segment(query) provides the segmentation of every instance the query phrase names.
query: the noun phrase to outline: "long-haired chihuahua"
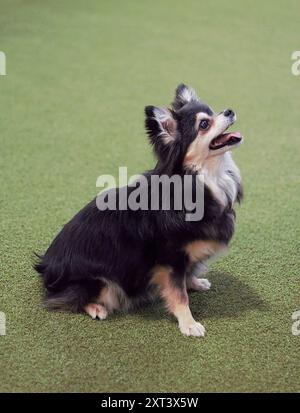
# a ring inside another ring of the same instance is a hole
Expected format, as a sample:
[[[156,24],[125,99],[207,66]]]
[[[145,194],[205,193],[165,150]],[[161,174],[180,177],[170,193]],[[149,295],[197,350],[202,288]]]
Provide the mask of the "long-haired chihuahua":
[[[242,190],[240,173],[231,156],[231,149],[239,145],[244,139],[239,132],[225,132],[237,120],[234,111],[229,109],[216,113],[196,95],[195,91],[181,83],[176,89],[174,101],[171,108],[162,108],[151,106],[145,108],[145,126],[158,161],[154,169],[142,175],[149,185],[147,192],[149,206],[154,192],[152,176],[192,177],[193,196],[198,189],[199,182],[203,182],[203,214],[200,220],[187,219],[186,207],[175,208],[172,201],[169,209],[163,208],[161,202],[159,208],[124,209],[119,207],[102,209],[97,206],[97,198],[90,202],[65,225],[35,267],[42,276],[47,293],[45,300],[46,308],[85,312],[95,319],[104,319],[113,311],[132,309],[147,302],[157,299],[163,300],[167,309],[177,318],[181,332],[186,335],[201,337],[205,332],[203,325],[195,321],[189,307],[188,290],[203,291],[210,289],[211,283],[201,275],[207,270],[207,261],[226,249],[234,233],[235,218],[234,203],[242,199]],[[126,197],[130,197],[134,187],[129,185]],[[171,201],[175,199],[175,185],[170,194]],[[116,197],[120,197],[120,189],[115,189]]]

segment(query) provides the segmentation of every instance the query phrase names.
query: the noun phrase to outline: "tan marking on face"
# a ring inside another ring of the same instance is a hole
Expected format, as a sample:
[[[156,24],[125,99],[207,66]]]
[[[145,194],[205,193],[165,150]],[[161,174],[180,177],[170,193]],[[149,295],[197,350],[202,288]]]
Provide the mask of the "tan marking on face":
[[[196,114],[195,128],[198,132],[197,136],[189,146],[183,162],[184,167],[192,169],[197,169],[202,166],[203,163],[207,157],[209,153],[209,140],[204,137],[210,134],[210,131],[213,126],[213,119],[203,112],[200,112]],[[200,120],[207,119],[211,121],[211,125],[208,130],[203,130],[199,129]]]
[[[216,241],[194,241],[185,246],[184,250],[189,257],[191,263],[194,263],[200,261],[209,259],[209,258],[218,253],[225,252],[227,248],[228,247],[224,244]]]
[[[228,145],[221,150],[215,151],[210,150],[209,147],[211,141],[225,131],[227,127],[231,125],[229,118],[225,117],[223,113],[220,113],[211,117],[204,113],[200,112],[196,114],[195,128],[198,132],[197,136],[189,146],[183,162],[183,166],[190,169],[197,170],[201,169],[209,158],[220,155],[231,149]],[[199,122],[204,119],[209,119],[211,124],[207,130],[203,130],[199,129]]]
[[[200,168],[203,164],[209,153],[209,148],[205,141],[203,139],[202,141],[202,136],[197,136],[194,140],[190,145],[185,156],[183,164],[185,168],[196,169]]]

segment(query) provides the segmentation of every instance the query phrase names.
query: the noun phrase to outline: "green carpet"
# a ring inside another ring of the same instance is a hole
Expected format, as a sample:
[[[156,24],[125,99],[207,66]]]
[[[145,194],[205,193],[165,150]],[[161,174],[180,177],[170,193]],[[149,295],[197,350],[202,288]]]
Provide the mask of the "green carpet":
[[[299,220],[300,78],[291,74],[291,53],[299,48],[299,1],[148,1],[74,1],[0,0],[0,49],[7,54],[7,76],[0,76],[0,154],[1,176],[0,310],[7,315],[6,336],[0,336],[0,390],[17,392],[191,391],[195,392],[210,391],[300,391],[299,336],[292,335],[292,313],[300,309]],[[213,289],[206,293],[192,293],[190,302],[193,314],[208,329],[205,339],[188,338],[181,335],[174,319],[159,305],[128,315],[115,315],[103,322],[96,322],[84,315],[48,312],[41,308],[43,290],[39,279],[31,267],[32,251],[44,251],[65,222],[97,193],[96,178],[101,174],[117,174],[119,166],[127,165],[131,174],[141,172],[152,166],[154,161],[143,129],[143,108],[147,104],[166,105],[171,101],[175,87],[181,82],[189,84],[218,111],[230,106],[238,112],[237,127],[247,138],[234,155],[243,175],[246,196],[243,205],[237,209],[237,230],[229,255],[212,264],[208,278],[213,282]]]

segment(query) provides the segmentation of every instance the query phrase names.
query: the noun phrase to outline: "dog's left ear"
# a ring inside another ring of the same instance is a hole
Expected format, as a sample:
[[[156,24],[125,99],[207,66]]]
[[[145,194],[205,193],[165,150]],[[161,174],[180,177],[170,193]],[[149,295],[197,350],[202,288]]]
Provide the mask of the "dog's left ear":
[[[185,84],[181,84],[176,88],[174,102],[173,100],[172,106],[174,110],[178,110],[188,103],[194,101],[199,101],[199,99],[196,93],[192,88],[185,85]]]
[[[177,123],[174,118],[173,113],[170,109],[164,108],[160,108],[152,106],[146,106],[145,109],[146,118],[145,122],[145,126],[151,142],[156,152],[159,147],[172,144],[176,140],[177,128]]]

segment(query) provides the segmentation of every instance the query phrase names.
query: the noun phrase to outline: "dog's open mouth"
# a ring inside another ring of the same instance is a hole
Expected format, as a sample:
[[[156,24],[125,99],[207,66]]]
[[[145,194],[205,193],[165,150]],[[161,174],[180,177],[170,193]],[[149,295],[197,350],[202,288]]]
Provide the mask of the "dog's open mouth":
[[[209,146],[210,149],[213,150],[219,149],[225,146],[227,146],[234,145],[240,142],[243,138],[243,137],[240,132],[230,132],[228,133],[223,133],[218,136],[212,140]]]

